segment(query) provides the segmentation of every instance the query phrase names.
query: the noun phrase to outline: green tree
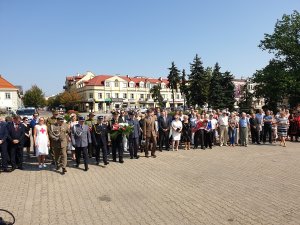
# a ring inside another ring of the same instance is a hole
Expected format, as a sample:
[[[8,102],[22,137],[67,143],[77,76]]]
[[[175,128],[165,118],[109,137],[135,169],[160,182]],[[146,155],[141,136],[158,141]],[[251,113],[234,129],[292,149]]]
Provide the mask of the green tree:
[[[49,98],[46,103],[49,108],[52,109],[56,108],[58,107],[62,104],[60,100],[60,94]]]
[[[252,93],[250,92],[248,87],[249,87],[250,82],[248,79],[246,83],[243,87],[242,85],[241,92],[242,96],[238,105],[239,105],[240,110],[246,112],[250,112],[252,108],[253,97],[254,97]]]
[[[268,80],[267,84],[259,83],[259,90],[258,92],[267,97],[270,104],[274,105],[273,99],[275,100],[274,96],[266,96],[266,93],[274,94],[277,95],[277,93],[271,93],[275,86],[280,88],[279,92],[289,99],[291,106],[294,106],[300,102],[300,31],[300,15],[298,11],[295,11],[290,15],[283,14],[282,19],[276,22],[273,34],[265,34],[264,39],[260,42],[259,47],[263,50],[268,52],[274,54],[275,58],[266,66],[269,67],[257,72],[254,76],[257,83],[265,79],[261,76],[269,76],[270,70],[275,70],[276,72],[273,76],[274,79]],[[275,83],[279,78],[283,82],[279,85]],[[286,79],[282,79],[281,74],[285,74]],[[263,85],[264,90],[260,89]],[[276,76],[280,76],[277,80]],[[288,89],[284,88],[288,85]],[[283,90],[285,90],[283,94]]]
[[[161,94],[161,84],[157,84],[159,85],[154,85],[150,90],[151,95],[155,102],[158,102],[158,105],[161,107],[165,106],[164,105],[163,99],[164,100]]]
[[[189,89],[188,84],[186,78],[186,73],[184,69],[183,68],[182,73],[180,85],[180,91],[183,96],[184,94],[184,107],[186,104],[186,102],[188,106],[189,104]]]
[[[46,103],[45,96],[42,90],[37,85],[33,85],[30,89],[26,91],[23,98],[23,102],[25,107],[36,107],[34,108],[44,107]]]
[[[168,77],[169,86],[171,89],[172,93],[173,107],[175,107],[175,90],[176,92],[179,87],[180,79],[180,72],[175,65],[175,64],[173,61],[172,64],[170,68],[168,68],[170,71]]]
[[[204,103],[208,102],[209,90],[209,82],[210,78],[208,74],[205,72],[202,61],[201,60],[198,56],[197,53],[194,59],[192,64],[191,62],[190,65],[190,70],[191,72],[189,76],[189,85],[190,99],[190,103],[194,105],[202,106]]]
[[[60,96],[60,101],[66,108],[67,109],[72,109],[74,110],[78,105],[78,103],[82,101],[82,97],[75,91],[73,90],[69,90],[71,91],[64,91]]]
[[[227,109],[232,110],[234,109],[235,97],[235,86],[233,82],[234,77],[233,76],[230,72],[226,71],[222,76],[222,81],[221,83],[224,95],[223,104],[224,104],[224,108],[229,108]]]
[[[284,62],[273,59],[269,63],[266,67],[261,70],[259,70],[254,74],[253,78],[253,82],[256,83],[255,88],[255,95],[257,98],[261,97],[265,98],[266,107],[274,111],[277,111],[277,104],[282,103],[288,92],[294,81],[290,76],[289,72],[286,69],[286,65]]]
[[[213,70],[211,79],[210,84],[209,104],[212,108],[216,109],[220,109],[224,107],[223,100],[224,102],[224,94],[222,84],[222,78],[223,80],[222,74],[220,71],[221,68],[218,63],[216,63]]]

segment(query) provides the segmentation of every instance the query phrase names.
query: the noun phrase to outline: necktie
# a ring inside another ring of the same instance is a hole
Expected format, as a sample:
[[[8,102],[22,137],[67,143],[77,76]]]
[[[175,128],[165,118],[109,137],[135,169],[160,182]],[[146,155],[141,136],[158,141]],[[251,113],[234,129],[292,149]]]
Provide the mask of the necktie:
[[[15,131],[19,130],[18,129],[18,124],[15,124]]]

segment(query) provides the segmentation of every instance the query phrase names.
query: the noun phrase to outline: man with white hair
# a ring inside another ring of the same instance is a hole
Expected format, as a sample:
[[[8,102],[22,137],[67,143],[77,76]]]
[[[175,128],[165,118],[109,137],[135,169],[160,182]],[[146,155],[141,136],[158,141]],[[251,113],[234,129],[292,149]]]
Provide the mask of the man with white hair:
[[[250,130],[250,124],[249,120],[246,116],[246,114],[247,113],[243,112],[239,121],[240,137],[241,146],[243,146],[247,147],[248,143],[248,130]]]
[[[228,135],[228,117],[225,110],[223,110],[222,113],[223,114],[219,116],[218,121],[220,129],[220,146],[224,146],[222,145],[229,146],[227,145]]]

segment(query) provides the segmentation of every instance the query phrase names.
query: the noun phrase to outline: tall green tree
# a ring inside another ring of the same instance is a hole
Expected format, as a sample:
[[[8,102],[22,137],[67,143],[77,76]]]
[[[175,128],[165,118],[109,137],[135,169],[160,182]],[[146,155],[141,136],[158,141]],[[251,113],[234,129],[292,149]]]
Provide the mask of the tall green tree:
[[[30,89],[26,91],[23,98],[23,102],[25,107],[36,107],[34,108],[44,107],[46,103],[45,96],[41,88],[40,89],[37,85],[33,85]]]
[[[268,92],[270,94],[276,85],[281,93],[284,90],[283,96],[289,99],[291,106],[294,106],[300,102],[300,31],[300,15],[298,11],[294,11],[291,15],[284,14],[281,19],[276,22],[273,34],[265,34],[264,39],[260,42],[259,47],[263,50],[275,55],[275,59],[273,60],[263,69],[254,74],[254,80],[259,84],[257,87],[260,94],[267,97],[270,104],[274,104],[274,96],[266,96]],[[266,79],[262,76],[269,76],[269,71],[274,69],[276,73],[272,75],[274,79],[268,80],[267,84],[258,83]],[[276,83],[278,79],[282,82],[279,88]],[[282,74],[285,74],[285,79],[281,79]],[[275,78],[275,76],[279,76],[279,78]],[[284,88],[288,85],[288,89]],[[260,88],[264,86],[263,90]]]
[[[213,70],[211,79],[210,84],[209,104],[212,108],[216,109],[220,109],[224,107],[223,100],[224,102],[224,94],[222,84],[222,74],[220,71],[221,68],[217,62],[215,65]]]
[[[234,109],[235,97],[235,86],[233,82],[234,77],[233,76],[230,72],[226,71],[222,76],[222,81],[221,83],[224,95],[223,104],[224,104],[224,108],[229,108],[227,109],[232,110]]]
[[[157,84],[159,85],[154,85],[150,90],[151,95],[155,102],[158,102],[158,105],[161,107],[165,106],[164,105],[163,99],[164,100],[161,93],[161,84]]]
[[[186,73],[184,69],[182,71],[180,86],[180,91],[183,96],[184,94],[184,107],[186,104],[186,102],[188,106],[189,104],[189,89],[188,84],[186,78]]]
[[[175,64],[173,61],[172,64],[170,68],[168,68],[170,72],[169,73],[168,78],[169,86],[172,92],[173,106],[174,108],[175,106],[175,90],[176,92],[179,87],[180,79],[180,72],[175,65]]]
[[[191,104],[201,106],[205,103],[208,102],[209,90],[209,81],[210,79],[208,75],[205,71],[201,60],[198,56],[197,53],[192,63],[190,63],[189,87],[190,95],[190,100]]]
[[[57,95],[52,97],[51,97],[47,100],[46,105],[51,109],[57,108],[58,107],[62,104],[60,100],[60,94]]]
[[[70,109],[74,110],[82,100],[82,98],[76,91],[72,90],[68,91],[64,91],[60,96],[60,102],[67,108],[65,109]]]

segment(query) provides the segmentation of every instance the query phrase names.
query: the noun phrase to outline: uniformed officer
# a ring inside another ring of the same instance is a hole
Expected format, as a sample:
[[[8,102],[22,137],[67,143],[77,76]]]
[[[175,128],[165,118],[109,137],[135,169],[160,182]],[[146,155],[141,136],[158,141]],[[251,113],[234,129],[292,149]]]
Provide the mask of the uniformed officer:
[[[59,170],[61,166],[62,168],[62,174],[66,174],[64,173],[68,171],[66,170],[67,162],[67,147],[70,130],[68,125],[64,123],[64,118],[63,116],[59,116],[56,123],[51,125],[50,124],[49,135],[52,141],[52,146],[54,154],[54,160],[56,165],[56,169]]]
[[[88,114],[88,119],[85,120],[85,126],[86,124],[89,128],[90,132],[92,132],[92,128],[95,123],[94,118],[95,114],[91,112],[91,113]],[[88,149],[88,153],[90,158],[92,158],[94,155],[95,154],[94,147],[92,144],[89,144]]]
[[[116,162],[116,153],[118,150],[119,161],[120,163],[124,163],[123,156],[123,151],[124,153],[122,141],[123,139],[122,134],[118,134],[116,138],[112,140],[111,139],[112,145],[112,153],[113,161]],[[114,125],[118,125],[118,121],[119,113],[114,111],[113,118],[111,121],[111,128],[109,129],[113,130]]]
[[[76,156],[76,167],[78,168],[80,164],[81,152],[83,152],[84,161],[85,169],[83,170],[88,171],[88,154],[87,149],[88,145],[92,143],[90,131],[88,126],[84,124],[85,120],[84,117],[79,117],[79,121],[78,124],[74,125],[71,132],[71,136],[72,144],[75,148]]]
[[[50,130],[50,126],[56,123],[57,123],[57,118],[59,114],[60,113],[56,110],[52,110],[52,117],[48,118],[46,122],[46,123],[48,130]],[[49,154],[51,158],[52,162],[52,164],[55,164],[54,156],[54,152],[52,148],[54,147],[52,147],[53,145],[53,141],[51,137],[50,138],[50,145]]]
[[[92,130],[92,137],[93,143],[95,147],[96,153],[96,164],[99,165],[100,161],[100,147],[102,151],[104,165],[110,164],[109,163],[107,160],[107,147],[108,133],[109,129],[107,124],[103,122],[103,116],[98,116],[97,119],[97,123],[93,125]]]

